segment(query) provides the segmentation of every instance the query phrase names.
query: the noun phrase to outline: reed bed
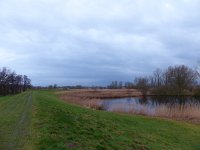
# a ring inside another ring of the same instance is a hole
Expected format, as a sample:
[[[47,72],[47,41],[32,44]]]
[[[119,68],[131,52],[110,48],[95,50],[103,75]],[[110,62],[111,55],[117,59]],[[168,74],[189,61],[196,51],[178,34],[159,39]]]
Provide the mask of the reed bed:
[[[68,102],[85,107],[91,108],[94,109],[104,110],[106,108],[102,108],[104,107],[101,103],[101,99],[111,98],[116,98],[131,97],[135,97],[143,95],[138,91],[135,89],[96,89],[98,90],[90,89],[76,89],[74,90],[70,90],[66,91],[58,92],[57,93],[61,98],[62,99]]]
[[[68,102],[85,107],[99,110],[103,110],[115,112],[132,114],[143,115],[151,116],[156,117],[168,118],[178,120],[182,120],[196,122],[200,123],[200,104],[195,103],[189,104],[176,104],[172,105],[168,104],[162,104],[158,105],[152,109],[151,107],[151,109],[146,105],[129,104],[128,108],[126,104],[116,104],[111,107],[113,108],[107,108],[107,106],[102,103],[101,99],[112,98],[132,97],[136,97],[141,96],[141,93],[136,90],[132,89],[132,90],[123,89],[117,90],[107,90],[109,89],[101,90],[90,90],[86,89],[88,90],[72,90],[61,92],[56,93],[59,94],[61,98],[62,99]]]
[[[83,99],[98,99],[115,98],[132,97],[142,96],[141,92],[135,89],[99,89],[95,90],[91,89],[79,89],[77,90],[73,90],[58,92],[59,95],[64,96],[68,98],[68,97],[75,98],[77,97]]]
[[[90,99],[84,98],[86,99],[81,99],[78,97],[61,97],[61,98],[70,103],[78,105],[85,107],[94,109],[98,109],[100,110],[102,106],[99,99]]]
[[[155,109],[155,116],[161,117],[165,117],[174,119],[189,120],[199,120],[200,122],[200,104],[184,104],[178,105],[180,104],[176,104],[173,106],[165,105],[161,105]]]
[[[176,120],[183,120],[187,121],[196,122],[200,123],[200,104],[180,104],[182,105],[176,104],[172,106],[167,104],[162,104],[157,106],[153,109],[150,109],[146,106],[145,105],[141,107],[138,109],[136,105],[130,105],[128,108],[122,104],[118,104],[118,105],[113,106],[112,110],[110,110],[110,111],[122,113],[127,113],[131,114],[144,115],[151,116],[155,117],[168,118]]]

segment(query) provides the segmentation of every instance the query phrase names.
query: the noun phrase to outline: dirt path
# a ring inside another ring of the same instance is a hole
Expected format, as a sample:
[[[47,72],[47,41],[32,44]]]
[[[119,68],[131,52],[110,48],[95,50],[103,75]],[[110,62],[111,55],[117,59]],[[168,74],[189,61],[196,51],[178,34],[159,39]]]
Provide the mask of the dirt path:
[[[24,93],[2,102],[2,104],[0,100],[0,149],[3,150],[25,149],[29,149],[28,148],[30,144],[28,139],[30,134],[30,128],[29,130],[31,118],[32,100],[32,94],[31,92],[27,92],[25,93]]]

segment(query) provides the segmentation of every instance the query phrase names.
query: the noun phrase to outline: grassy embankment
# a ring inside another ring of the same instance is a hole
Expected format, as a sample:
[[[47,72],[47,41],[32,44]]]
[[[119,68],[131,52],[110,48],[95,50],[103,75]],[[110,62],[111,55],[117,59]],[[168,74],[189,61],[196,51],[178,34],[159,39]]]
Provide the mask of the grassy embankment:
[[[200,149],[200,126],[186,123],[145,117],[139,116],[133,116],[92,110],[66,103],[57,98],[51,91],[34,91],[32,92],[28,92],[12,97],[1,97],[0,100],[0,149],[31,149],[35,150],[46,149],[50,150],[79,149],[127,149],[149,149],[158,150],[162,149],[193,150]]]

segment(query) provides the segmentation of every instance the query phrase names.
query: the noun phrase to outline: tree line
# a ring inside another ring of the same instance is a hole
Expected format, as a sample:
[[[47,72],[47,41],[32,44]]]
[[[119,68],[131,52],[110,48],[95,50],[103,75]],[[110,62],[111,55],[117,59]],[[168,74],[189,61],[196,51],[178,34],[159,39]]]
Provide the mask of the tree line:
[[[133,82],[127,82],[122,86],[121,82],[114,81],[107,87],[112,89],[121,88],[136,88],[141,91],[145,96],[148,92],[155,95],[187,95],[195,94],[199,94],[200,93],[199,82],[199,76],[200,78],[198,71],[187,66],[183,65],[178,65],[176,66],[169,66],[168,68],[164,69],[157,69],[151,74],[153,75],[142,77],[136,77]]]
[[[158,95],[189,95],[194,94],[199,85],[198,80],[199,82],[198,72],[194,69],[191,68],[184,65],[179,65],[181,66],[171,66],[166,69],[162,70],[163,69],[156,69],[151,76],[147,77],[139,77],[135,79],[136,86],[139,88],[144,95],[149,91],[153,94]]]
[[[23,75],[19,75],[9,69],[8,70],[5,66],[4,68],[0,68],[0,95],[4,95],[15,94],[25,91],[29,88],[31,87],[31,80],[27,77],[29,76]]]

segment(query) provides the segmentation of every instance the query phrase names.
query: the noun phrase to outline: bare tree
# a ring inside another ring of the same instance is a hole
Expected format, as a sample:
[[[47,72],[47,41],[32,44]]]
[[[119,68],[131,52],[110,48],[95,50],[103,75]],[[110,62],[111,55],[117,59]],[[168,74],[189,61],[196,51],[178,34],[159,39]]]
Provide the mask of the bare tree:
[[[118,85],[118,88],[121,89],[122,89],[123,86],[123,82],[121,80]]]
[[[108,84],[108,88],[113,89],[117,89],[118,87],[118,82],[116,81],[112,81],[112,82],[109,86]]]
[[[192,69],[184,65],[181,65],[177,66],[171,66],[166,69],[162,71],[161,69],[156,69],[153,73],[153,75],[148,78],[142,78],[144,77],[136,78],[135,83],[137,88],[144,94],[149,90],[152,94],[159,95],[168,95],[168,94],[172,95],[176,95],[191,94],[194,89],[197,88],[198,78],[199,72],[198,72],[194,69]]]
[[[6,95],[7,91],[8,93],[9,80],[9,76],[10,70],[8,70],[8,69],[4,67],[1,71],[0,74],[0,90],[2,95]]]
[[[130,89],[134,88],[134,84],[131,82],[125,82],[124,86],[126,87],[124,88]]]
[[[23,90],[23,86],[27,87],[24,89],[25,91],[29,86],[30,88],[31,82],[31,81],[26,75],[26,79],[25,77],[24,79],[22,75],[18,75],[14,72],[12,72],[8,69],[4,67],[5,68],[0,69],[0,95],[14,94],[19,93],[23,91]]]
[[[137,77],[137,79],[136,77],[134,81],[136,88],[137,86],[138,90],[140,90],[144,97],[145,96],[146,96],[149,89],[149,78],[145,77]]]
[[[197,75],[196,71],[186,66],[182,65],[180,66],[175,66],[173,67],[171,66],[165,71],[164,76],[164,85],[170,89],[171,89],[171,93],[177,93],[179,95],[184,94],[184,90],[188,90],[195,86],[197,79]]]
[[[31,87],[31,81],[25,74],[23,77],[23,91],[27,91],[26,90]]]
[[[154,72],[152,77],[151,78],[151,84],[153,87],[157,87],[157,88],[161,86],[163,82],[163,73],[161,69],[156,69]]]
[[[197,73],[199,78],[200,78],[200,63],[196,70]]]

